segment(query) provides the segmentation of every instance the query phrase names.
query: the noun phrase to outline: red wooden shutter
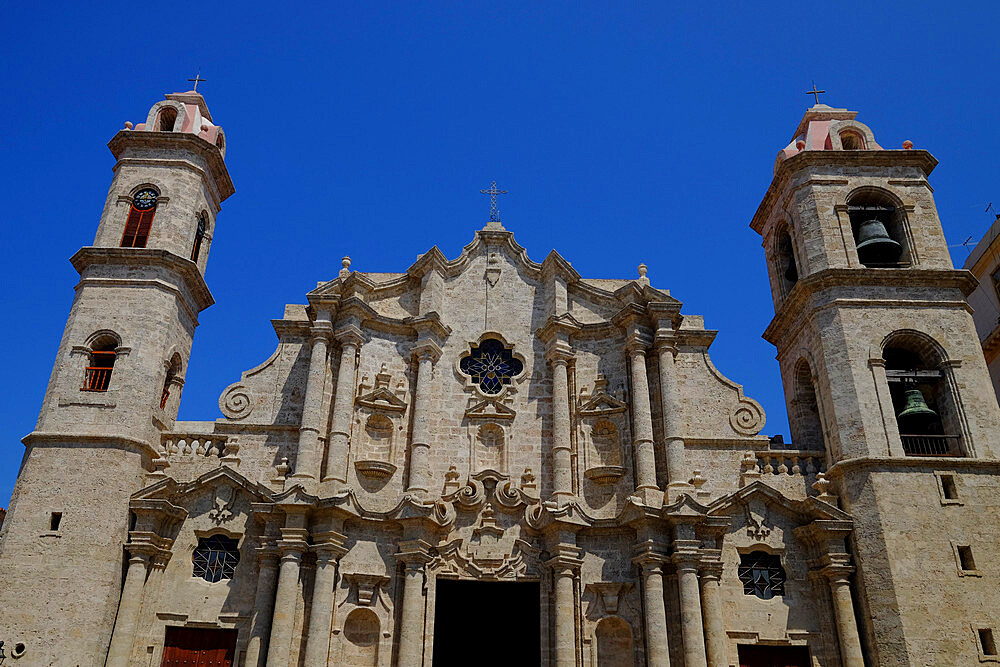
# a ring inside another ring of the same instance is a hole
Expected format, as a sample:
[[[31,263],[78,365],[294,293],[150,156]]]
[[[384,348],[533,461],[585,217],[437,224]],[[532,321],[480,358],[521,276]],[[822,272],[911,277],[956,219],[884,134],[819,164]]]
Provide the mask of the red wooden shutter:
[[[144,211],[140,211],[133,206],[130,211],[125,228],[121,243],[121,247],[135,247],[144,248],[146,245],[152,222],[155,211],[155,208]]]

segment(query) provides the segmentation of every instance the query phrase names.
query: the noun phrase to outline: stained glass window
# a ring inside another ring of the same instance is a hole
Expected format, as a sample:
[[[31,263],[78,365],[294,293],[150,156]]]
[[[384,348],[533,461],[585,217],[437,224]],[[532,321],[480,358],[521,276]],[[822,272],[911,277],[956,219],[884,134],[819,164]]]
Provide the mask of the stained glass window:
[[[507,349],[502,342],[496,339],[486,339],[477,347],[473,347],[469,355],[461,359],[460,364],[461,371],[470,376],[485,394],[497,394],[507,385],[511,384],[511,379],[521,373],[523,369],[523,363],[514,357],[511,351]]]
[[[744,594],[753,595],[765,600],[784,595],[784,586],[786,578],[785,572],[781,565],[780,557],[760,551],[756,551],[748,554],[741,554],[741,560],[738,570],[738,576],[744,585]]]
[[[219,535],[214,535],[206,538],[199,538],[199,542],[193,554],[193,576],[202,578],[210,582],[216,582],[226,579],[231,579],[234,575],[235,568],[239,561],[238,540]]]

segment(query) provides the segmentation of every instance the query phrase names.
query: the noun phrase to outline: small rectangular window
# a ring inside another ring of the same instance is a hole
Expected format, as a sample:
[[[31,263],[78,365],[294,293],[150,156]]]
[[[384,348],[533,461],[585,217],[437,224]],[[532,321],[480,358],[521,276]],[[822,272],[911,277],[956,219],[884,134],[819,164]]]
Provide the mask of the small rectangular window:
[[[958,492],[954,476],[949,474],[947,475],[941,475],[941,480],[943,495],[946,500],[954,500],[958,499]]]
[[[52,512],[50,516],[50,525],[49,527],[51,531],[58,531],[61,523],[62,516],[62,512]]]
[[[965,571],[972,571],[977,569],[975,564],[970,546],[965,545],[961,545],[957,547],[961,569]]]
[[[992,628],[979,628],[978,632],[982,655],[991,657],[998,656],[997,646],[994,637]]]

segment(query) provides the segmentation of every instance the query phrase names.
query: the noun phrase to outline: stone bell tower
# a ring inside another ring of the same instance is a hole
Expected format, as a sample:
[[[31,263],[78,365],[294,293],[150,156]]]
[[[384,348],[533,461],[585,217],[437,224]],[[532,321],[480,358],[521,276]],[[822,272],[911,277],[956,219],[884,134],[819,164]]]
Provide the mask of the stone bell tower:
[[[851,540],[858,571],[850,575],[867,622],[862,642],[874,665],[970,664],[975,661],[980,629],[997,627],[995,595],[963,553],[973,553],[975,563],[999,562],[1000,525],[994,499],[1000,487],[1000,416],[966,298],[976,284],[970,273],[953,268],[928,180],[937,160],[907,140],[901,149],[885,150],[852,111],[817,104],[807,111],[788,146],[778,153],[773,180],[750,225],[763,237],[776,315],[763,336],[777,347],[794,447],[825,450],[843,508],[855,517],[857,528]],[[927,606],[942,611],[928,615]]]
[[[143,473],[150,470],[161,432],[170,428],[175,420],[198,314],[214,302],[203,277],[221,204],[234,191],[224,160],[224,135],[199,92],[171,94],[151,108],[144,124],[127,123],[108,143],[117,164],[93,245],[82,248],[70,259],[81,276],[35,430],[23,439],[26,448],[0,545],[0,637],[23,644],[32,664],[88,664],[91,656],[106,654],[121,590],[124,544],[129,528],[128,497],[142,486]],[[144,554],[154,565],[158,554]]]

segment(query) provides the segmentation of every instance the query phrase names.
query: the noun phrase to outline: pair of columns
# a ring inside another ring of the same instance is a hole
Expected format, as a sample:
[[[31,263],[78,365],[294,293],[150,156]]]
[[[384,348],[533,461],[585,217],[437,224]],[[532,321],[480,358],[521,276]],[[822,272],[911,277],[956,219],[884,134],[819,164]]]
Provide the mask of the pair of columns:
[[[335,336],[341,345],[340,360],[335,390],[323,481],[343,486],[348,480],[348,446],[354,406],[358,353],[363,342],[362,332],[356,326],[350,325],[338,331]],[[310,361],[299,436],[296,472],[292,477],[307,480],[320,479],[322,411],[323,398],[329,366],[328,355],[329,340],[334,337],[332,323],[328,320],[317,320],[312,327]],[[407,493],[426,494],[430,481],[429,451],[430,445],[430,397],[433,366],[442,351],[432,340],[422,339],[415,345],[413,351],[418,363],[414,402],[414,423],[410,454],[410,475]]]
[[[266,636],[267,640],[266,667],[279,667],[287,665],[293,641],[294,622],[302,558],[310,548],[316,555],[316,568],[312,592],[312,604],[306,636],[305,665],[325,665],[328,657],[334,606],[334,594],[339,560],[348,551],[344,546],[345,537],[333,530],[313,535],[314,546],[310,547],[307,542],[308,531],[300,528],[282,528],[282,538],[274,548],[264,548],[259,553],[260,568],[255,603],[255,612],[246,654],[245,664],[249,667],[261,666]]]

